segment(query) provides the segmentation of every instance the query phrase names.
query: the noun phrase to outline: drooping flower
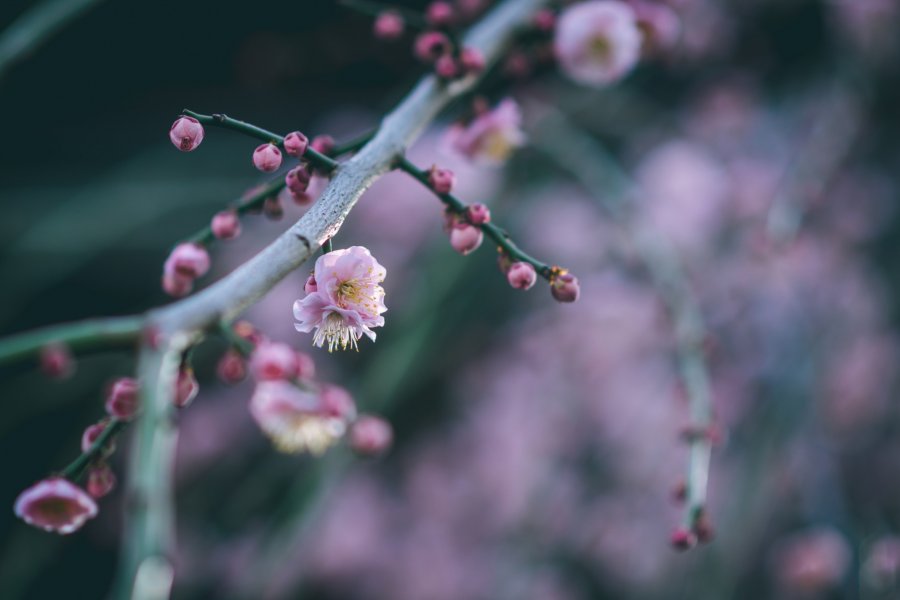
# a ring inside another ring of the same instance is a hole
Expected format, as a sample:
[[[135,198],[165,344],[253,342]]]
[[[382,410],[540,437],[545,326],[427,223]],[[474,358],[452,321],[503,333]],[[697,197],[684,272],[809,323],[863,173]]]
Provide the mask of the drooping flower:
[[[384,301],[384,291],[380,284],[386,276],[386,271],[365,247],[354,246],[346,249],[336,250],[323,255],[317,260],[314,271],[316,290],[294,304],[295,328],[301,332],[315,332],[313,343],[320,348],[327,343],[329,353],[337,347],[358,349],[358,341],[364,334],[374,342],[376,335],[371,328],[384,326],[384,317],[380,315],[387,310]]]
[[[642,35],[633,9],[627,4],[614,0],[593,0],[570,6],[559,17],[555,36],[555,49],[562,70],[575,82],[594,87],[603,87],[620,79],[636,65],[640,57],[642,45]]]
[[[483,111],[466,125],[458,124],[451,126],[447,133],[447,144],[454,151],[478,162],[490,165],[499,165],[507,159],[514,149],[522,145],[525,140],[525,135],[521,129],[522,116],[518,105],[514,100],[507,98],[492,109]]]
[[[54,477],[43,480],[22,492],[16,500],[14,510],[16,515],[27,523],[46,531],[68,534],[78,530],[87,520],[96,516],[98,511],[96,503],[83,489],[63,478]]]
[[[345,420],[324,409],[320,395],[315,392],[302,389],[289,382],[282,380],[267,380],[258,383],[250,403],[251,414],[265,434],[271,439],[278,450],[288,453],[310,452],[315,455],[320,455],[344,435],[347,428]]]

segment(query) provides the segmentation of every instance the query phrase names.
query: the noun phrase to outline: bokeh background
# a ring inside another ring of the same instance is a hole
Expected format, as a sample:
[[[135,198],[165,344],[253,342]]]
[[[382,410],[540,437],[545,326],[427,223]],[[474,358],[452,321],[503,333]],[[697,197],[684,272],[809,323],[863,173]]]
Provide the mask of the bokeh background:
[[[502,168],[477,167],[441,150],[442,119],[412,151],[419,164],[439,163],[457,171],[460,198],[485,202],[527,251],[579,274],[583,297],[574,305],[557,305],[541,283],[526,294],[507,287],[489,245],[463,259],[446,244],[438,201],[402,174],[389,174],[365,195],[334,243],[367,245],[388,271],[386,327],[357,353],[314,353],[319,374],[350,389],[362,410],[384,413],[394,425],[397,443],[387,457],[362,461],[339,447],[320,460],[277,454],[246,412],[253,382],[227,387],[214,378],[223,343],[211,338],[196,353],[201,396],[180,418],[176,598],[570,599],[607,598],[898,598],[900,563],[900,417],[896,405],[900,370],[897,175],[900,170],[900,5],[891,0],[670,0],[683,30],[678,44],[645,60],[626,81],[606,91],[579,88],[547,64],[502,68],[484,92],[494,101],[511,94],[522,105],[530,142]],[[91,316],[132,314],[169,301],[158,286],[162,263],[173,243],[205,225],[212,214],[261,180],[249,161],[255,141],[211,129],[198,152],[179,154],[167,140],[168,127],[182,108],[226,113],[276,131],[299,130],[347,139],[373,126],[425,70],[410,57],[409,40],[387,45],[372,38],[370,20],[330,1],[246,3],[101,1],[0,78],[0,334]],[[124,507],[121,489],[101,502],[101,515],[72,537],[46,535],[15,520],[11,507],[19,491],[76,456],[82,429],[101,415],[103,385],[134,370],[132,355],[104,352],[80,359],[75,377],[50,382],[31,364],[0,369],[0,518],[0,598],[105,597],[115,574]],[[625,234],[634,225],[670,241],[683,262],[709,331],[707,348],[716,415],[725,437],[712,458],[710,510],[717,540],[684,554],[672,551],[667,539],[681,515],[670,494],[687,467],[678,432],[689,420],[675,365],[672,326],[661,298]],[[290,308],[309,270],[301,268],[245,315],[273,338],[307,349],[310,337],[295,333]],[[251,256],[301,214],[292,205],[281,222],[250,216],[241,239],[214,248],[212,282]],[[599,145],[578,151],[593,176],[605,177],[610,186],[583,187],[547,148],[574,133]],[[634,204],[629,223],[614,222],[601,207],[621,197]],[[6,0],[0,6],[0,25],[9,24],[34,2]],[[123,480],[127,433],[113,464]]]

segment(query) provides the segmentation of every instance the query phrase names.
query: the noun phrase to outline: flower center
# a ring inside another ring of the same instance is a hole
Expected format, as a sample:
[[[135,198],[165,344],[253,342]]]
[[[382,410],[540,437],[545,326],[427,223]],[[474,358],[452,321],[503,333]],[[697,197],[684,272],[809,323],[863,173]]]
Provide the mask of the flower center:
[[[329,352],[333,352],[336,347],[346,350],[348,346],[358,351],[357,342],[359,338],[359,334],[353,329],[346,324],[342,316],[338,313],[332,312],[325,319],[323,325],[318,328],[315,334],[313,341],[314,345],[321,347],[327,342]]]

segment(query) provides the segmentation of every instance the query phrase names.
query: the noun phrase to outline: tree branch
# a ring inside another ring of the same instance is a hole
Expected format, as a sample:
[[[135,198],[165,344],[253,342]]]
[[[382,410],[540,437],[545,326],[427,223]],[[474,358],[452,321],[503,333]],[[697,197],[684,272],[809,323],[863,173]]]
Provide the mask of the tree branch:
[[[74,351],[81,351],[133,345],[139,337],[143,323],[143,315],[133,316],[91,319],[67,324],[51,326],[11,336],[0,341],[0,364],[36,357],[43,347],[51,343],[63,343]]]

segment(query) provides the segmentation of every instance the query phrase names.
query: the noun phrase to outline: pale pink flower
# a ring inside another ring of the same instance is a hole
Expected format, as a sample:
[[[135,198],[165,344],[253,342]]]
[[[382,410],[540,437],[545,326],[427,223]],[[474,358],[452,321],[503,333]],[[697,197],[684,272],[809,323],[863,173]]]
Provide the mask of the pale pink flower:
[[[613,83],[625,76],[638,62],[642,45],[642,38],[634,11],[626,4],[613,0],[593,0],[573,5],[562,12],[558,20],[555,37],[555,49],[561,68],[570,78],[579,83],[595,87],[602,87]]]
[[[491,165],[503,164],[514,149],[525,143],[525,135],[521,128],[522,118],[520,109],[514,100],[507,98],[500,102],[495,108],[483,112],[466,125],[456,124],[449,128],[446,135],[446,143],[450,149],[480,163]]]
[[[251,399],[250,406],[251,414],[265,434],[271,439],[278,450],[287,453],[309,452],[315,455],[320,455],[344,435],[346,428],[346,421],[325,411],[320,397],[317,393],[300,388],[287,381],[279,380],[259,381]]]
[[[384,326],[383,314],[387,309],[384,303],[384,290],[379,284],[384,281],[386,271],[365,247],[354,246],[346,249],[336,250],[321,256],[316,262],[314,273],[316,290],[294,304],[295,327],[300,332],[316,331],[312,342],[320,348],[327,343],[330,352],[336,347],[343,349],[349,347],[358,348],[358,340],[364,335],[375,341],[376,335],[371,328]]]
[[[20,494],[15,503],[15,514],[29,524],[49,532],[68,534],[78,530],[87,520],[96,516],[98,511],[96,503],[84,490],[65,479],[56,477],[40,481]]]

